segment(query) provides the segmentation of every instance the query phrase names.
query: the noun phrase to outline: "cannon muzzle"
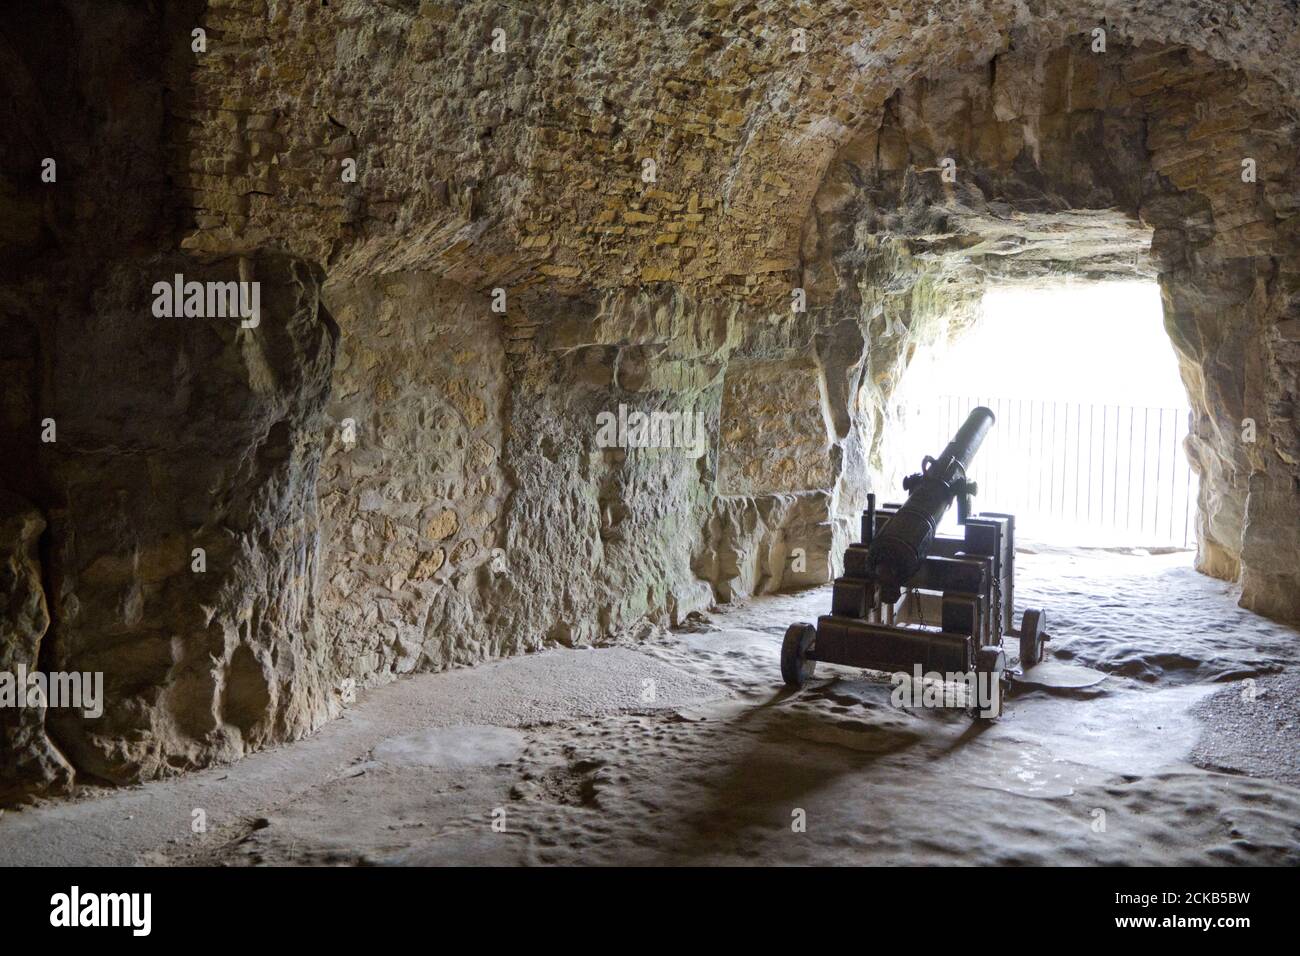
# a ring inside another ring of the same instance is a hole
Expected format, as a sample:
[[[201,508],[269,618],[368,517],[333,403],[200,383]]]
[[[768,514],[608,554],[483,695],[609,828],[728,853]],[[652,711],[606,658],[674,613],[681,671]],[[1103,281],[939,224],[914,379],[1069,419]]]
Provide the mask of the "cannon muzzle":
[[[975,484],[967,480],[966,471],[996,418],[988,408],[981,406],[972,410],[963,424],[937,460],[927,456],[922,463],[922,471],[905,479],[903,488],[910,493],[907,501],[873,539],[866,560],[868,571],[884,585],[892,589],[903,586],[920,568],[929,550],[938,526],[954,499],[961,498],[960,514],[965,519],[970,496],[976,492]]]

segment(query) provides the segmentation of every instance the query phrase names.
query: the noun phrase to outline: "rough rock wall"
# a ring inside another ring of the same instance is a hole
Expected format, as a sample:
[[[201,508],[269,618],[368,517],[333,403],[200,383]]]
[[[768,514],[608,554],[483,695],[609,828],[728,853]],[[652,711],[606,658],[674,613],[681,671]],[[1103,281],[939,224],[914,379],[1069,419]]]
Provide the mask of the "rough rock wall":
[[[80,780],[128,781],[234,757],[270,742],[304,735],[338,709],[318,663],[328,656],[314,631],[318,425],[335,348],[332,322],[319,305],[320,267],[268,250],[245,257],[195,257],[176,251],[193,221],[170,173],[186,162],[175,115],[188,109],[192,60],[186,39],[202,4],[169,4],[150,11],[130,3],[67,4],[7,16],[0,32],[14,136],[5,138],[5,211],[22,227],[6,234],[1,293],[6,368],[4,456],[0,481],[24,497],[46,526],[34,554],[25,535],[5,539],[5,549],[35,559],[51,624],[44,635],[5,634],[0,646],[9,661],[25,661],[37,636],[42,673],[102,673],[106,701],[101,717],[70,707],[44,711],[43,737],[32,730],[5,769],[35,762],[74,768]],[[179,273],[191,281],[253,279],[261,283],[262,322],[251,330],[230,319],[160,318],[152,312],[154,283]],[[73,778],[55,768],[36,789],[60,789]],[[56,162],[54,180],[42,180],[46,157]]]
[[[237,756],[273,740],[295,739],[318,726],[337,705],[321,678],[320,661],[327,655],[314,626],[317,549],[316,473],[320,457],[318,420],[326,397],[336,332],[319,303],[319,270],[292,260],[265,255],[242,266],[261,281],[262,322],[255,330],[224,319],[156,319],[141,305],[159,274],[228,280],[240,274],[238,262],[200,263],[181,257],[122,266],[97,293],[92,318],[57,325],[50,381],[42,405],[58,424],[58,441],[42,446],[42,469],[57,495],[47,506],[52,536],[47,555],[54,642],[45,660],[53,671],[102,672],[111,707],[98,719],[84,720],[76,710],[49,713],[52,734],[77,768],[103,780],[123,781]],[[120,362],[105,362],[104,355],[130,356],[130,375],[123,375]]]
[[[846,518],[838,514],[833,493],[819,490],[794,493],[775,493],[758,496],[717,496],[705,530],[705,542],[690,566],[697,577],[710,583],[718,601],[726,602],[753,595],[824,583],[842,572],[842,554],[853,533]]]
[[[507,490],[501,459],[508,392],[499,316],[491,313],[485,297],[469,295],[457,284],[433,282],[416,275],[392,275],[373,279],[338,282],[327,289],[327,297],[340,330],[340,346],[331,384],[325,457],[318,489],[322,515],[321,630],[330,652],[334,679],[367,682],[418,669],[477,662],[489,643],[480,583],[491,578],[491,560],[501,544],[501,513]]]
[[[418,273],[331,282],[326,295],[340,328],[320,493],[323,517],[321,628],[332,651],[332,678],[373,684],[403,672],[468,663],[545,646],[599,642],[648,621],[671,623],[714,599],[712,590],[690,570],[712,508],[721,366],[729,332],[726,315],[695,311],[671,295],[599,301],[533,302],[495,313],[490,297]],[[638,447],[634,441],[601,442],[601,415],[618,423],[620,415],[671,414],[686,429],[687,447]]]
[[[788,360],[734,361],[728,364],[722,406],[719,489],[723,494],[748,494],[772,492],[801,487],[828,488],[836,484],[839,464],[826,456],[826,425],[823,416],[819,371],[811,355]]]
[[[629,627],[645,617],[667,623],[712,600],[710,589],[689,570],[711,502],[718,464],[717,435],[723,361],[737,335],[734,312],[689,300],[672,290],[648,290],[639,294],[615,294],[592,300],[553,300],[528,307],[526,321],[512,323],[511,370],[514,392],[507,458],[512,464],[514,491],[510,504],[507,558],[515,574],[505,580],[496,623],[533,633],[542,622],[560,642],[590,641]],[[699,427],[698,442],[666,443],[677,447],[599,447],[598,415],[618,413],[620,404],[628,413],[666,414]],[[556,582],[552,592],[535,592],[527,583],[541,574]]]
[[[668,624],[712,600],[709,588],[690,573],[691,555],[697,545],[717,454],[711,448],[692,458],[693,447],[598,447],[597,415],[617,412],[620,403],[632,412],[702,416],[706,435],[716,430],[718,398],[711,365],[684,358],[649,367],[638,356],[651,345],[642,336],[638,345],[610,346],[593,329],[590,337],[579,332],[576,346],[519,354],[512,360],[513,402],[505,455],[513,487],[506,516],[505,556],[509,569],[494,592],[491,622],[496,642],[518,638],[536,647],[546,640],[567,644],[598,642],[648,619]]]
[[[14,707],[19,693],[26,694],[26,686],[17,679],[18,673],[39,671],[41,645],[50,621],[42,582],[38,543],[46,522],[28,502],[11,493],[0,491],[0,578],[0,673],[12,678],[13,684],[0,693],[14,696],[0,711],[0,802],[28,795],[63,791],[70,785],[74,772],[45,731],[46,708],[39,702],[30,707]]]

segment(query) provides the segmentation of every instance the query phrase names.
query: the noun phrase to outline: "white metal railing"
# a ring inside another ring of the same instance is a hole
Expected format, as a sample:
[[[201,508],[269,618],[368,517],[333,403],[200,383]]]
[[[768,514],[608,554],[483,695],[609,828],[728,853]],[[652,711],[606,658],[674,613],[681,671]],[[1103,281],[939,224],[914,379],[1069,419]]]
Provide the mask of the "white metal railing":
[[[972,408],[985,404],[998,418],[974,461],[969,476],[980,484],[974,510],[1014,513],[1021,539],[1084,544],[1117,544],[1188,547],[1194,539],[1197,481],[1182,447],[1189,428],[1189,409],[970,396],[939,396],[930,401],[901,408],[906,466],[915,471],[924,455],[938,456]]]

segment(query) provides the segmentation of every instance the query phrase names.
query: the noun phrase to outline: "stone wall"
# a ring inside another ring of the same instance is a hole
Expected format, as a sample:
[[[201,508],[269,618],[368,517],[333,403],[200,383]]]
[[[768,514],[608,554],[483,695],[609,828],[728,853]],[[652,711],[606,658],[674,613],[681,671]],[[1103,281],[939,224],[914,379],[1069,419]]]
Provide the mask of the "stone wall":
[[[21,796],[65,791],[73,779],[73,769],[48,736],[45,726],[46,708],[40,705],[22,708],[15,707],[18,693],[26,694],[26,688],[17,681],[18,673],[41,671],[41,647],[48,630],[49,616],[42,579],[38,543],[46,522],[31,504],[13,494],[0,491],[0,544],[5,549],[0,555],[0,672],[10,677],[14,684],[3,692],[14,696],[0,711],[0,803]]]
[[[484,656],[487,630],[480,582],[491,578],[493,557],[503,542],[502,509],[508,490],[501,460],[508,397],[501,323],[483,298],[468,295],[457,285],[397,274],[371,280],[344,281],[330,286],[326,295],[340,329],[340,346],[331,384],[323,464],[317,492],[322,513],[321,627],[337,677],[369,682],[424,668],[477,662]]]
[[[910,0],[890,5],[844,0],[801,6],[782,0],[639,2],[549,0],[520,7],[481,2],[335,0],[327,5],[270,0],[212,0],[204,19],[214,40],[196,65],[187,185],[193,187],[199,227],[186,244],[211,251],[248,248],[273,240],[343,271],[433,270],[473,286],[535,282],[567,292],[668,280],[770,306],[788,299],[791,275],[799,270],[803,217],[834,157],[862,128],[872,126],[895,89],[940,70],[981,71],[1012,43],[1031,52],[1082,42],[1101,23],[1118,42],[1150,41],[1183,45],[1296,90],[1300,70],[1300,14],[1288,0],[1250,0],[1226,13],[1218,0],[1046,0],[1027,10],[1021,0],[955,0],[942,4]],[[358,182],[345,189],[338,172],[345,157],[357,160]],[[656,160],[656,182],[642,181],[645,159]],[[505,51],[492,52],[495,29]]]
[[[57,441],[43,445],[41,468],[56,496],[45,507],[51,535],[45,554],[54,641],[42,661],[53,671],[102,672],[111,705],[99,719],[84,720],[77,711],[51,711],[47,724],[73,765],[95,778],[124,781],[241,755],[270,741],[302,737],[338,709],[321,667],[329,653],[316,629],[317,501],[320,418],[329,387],[337,330],[319,302],[319,270],[302,262],[266,255],[242,267],[261,282],[262,319],[256,330],[222,319],[154,319],[148,307],[151,284],[160,276],[229,280],[241,275],[234,260],[205,264],[179,256],[121,267],[97,293],[91,317],[60,322],[51,341],[52,369],[41,407],[58,425]]]

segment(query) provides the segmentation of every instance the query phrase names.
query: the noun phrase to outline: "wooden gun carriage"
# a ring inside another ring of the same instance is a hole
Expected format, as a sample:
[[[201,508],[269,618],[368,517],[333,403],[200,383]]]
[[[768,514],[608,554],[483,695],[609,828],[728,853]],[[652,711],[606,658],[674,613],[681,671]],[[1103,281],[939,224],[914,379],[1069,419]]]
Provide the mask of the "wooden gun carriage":
[[[1015,517],[998,513],[970,514],[970,499],[978,490],[965,471],[995,418],[989,409],[975,408],[939,459],[925,458],[921,472],[904,479],[907,503],[876,506],[873,493],[862,516],[861,540],[849,546],[844,557],[844,574],[834,581],[831,612],[812,624],[799,621],[787,629],[781,657],[783,679],[797,689],[813,676],[817,661],[885,671],[975,675],[982,698],[979,709],[982,716],[996,716],[1001,710],[1003,686],[1010,677],[1002,640],[1016,636],[1021,670],[1040,662],[1045,640],[1045,615],[1040,609],[1026,609],[1019,630],[1013,628],[1015,546]],[[955,499],[961,536],[939,535],[938,525]]]

